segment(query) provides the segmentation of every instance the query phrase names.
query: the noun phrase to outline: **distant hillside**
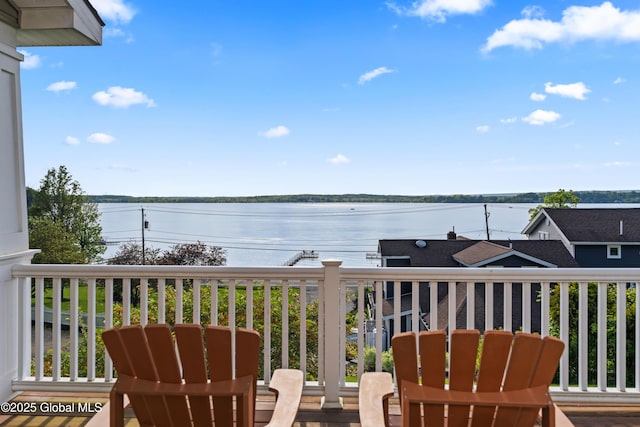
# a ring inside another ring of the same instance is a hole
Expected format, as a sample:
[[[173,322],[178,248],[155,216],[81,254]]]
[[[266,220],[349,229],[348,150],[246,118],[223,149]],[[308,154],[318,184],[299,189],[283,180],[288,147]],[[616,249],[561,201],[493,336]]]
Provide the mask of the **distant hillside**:
[[[89,195],[90,200],[97,203],[330,203],[334,202],[381,203],[543,203],[544,196],[548,193],[532,193],[485,195],[435,195],[413,196],[361,194],[324,195],[312,194],[286,195],[253,196],[247,197],[137,197],[118,195]],[[574,191],[582,203],[640,203],[640,191]]]

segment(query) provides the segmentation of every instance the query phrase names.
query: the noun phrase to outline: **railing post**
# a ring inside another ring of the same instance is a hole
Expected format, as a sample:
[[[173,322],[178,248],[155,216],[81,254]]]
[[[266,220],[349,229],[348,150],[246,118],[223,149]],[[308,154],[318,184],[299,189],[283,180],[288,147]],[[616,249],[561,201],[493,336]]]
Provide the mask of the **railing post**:
[[[340,334],[344,332],[344,320],[340,315],[340,266],[343,261],[335,260],[323,260],[322,263],[324,267],[324,301],[320,301],[320,306],[324,311],[324,353],[323,357],[324,363],[324,396],[322,397],[321,406],[323,409],[330,408],[337,408],[342,409],[343,406],[342,399],[339,395],[339,388],[340,380],[339,376],[340,368],[340,363],[344,363],[344,357],[341,357],[340,350]]]

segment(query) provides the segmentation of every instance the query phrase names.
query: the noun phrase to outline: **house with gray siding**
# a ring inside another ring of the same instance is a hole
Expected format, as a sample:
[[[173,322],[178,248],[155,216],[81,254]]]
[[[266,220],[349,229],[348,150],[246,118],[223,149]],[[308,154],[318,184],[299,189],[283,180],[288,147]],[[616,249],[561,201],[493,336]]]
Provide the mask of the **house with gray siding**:
[[[523,231],[530,241],[539,240],[557,240],[561,241],[580,266],[598,268],[606,267],[621,268],[640,267],[640,208],[543,208],[532,220]]]
[[[435,267],[488,268],[574,268],[580,266],[559,240],[472,240],[459,237],[450,231],[446,240],[427,239],[421,240],[410,239],[380,240],[378,247],[383,267]],[[382,312],[386,331],[394,331],[394,298],[400,297],[400,331],[412,331],[412,284],[403,282],[400,286],[400,295],[394,295],[394,283],[385,283],[383,287],[383,297]],[[437,325],[429,325],[430,293],[430,283],[420,283],[419,289],[420,329],[448,329],[448,283],[437,283],[438,313]],[[512,323],[514,332],[522,328],[522,283],[512,283]],[[485,303],[485,285],[479,282],[475,287],[474,304],[476,316],[474,323],[477,329],[484,331],[485,327],[484,309]],[[460,283],[456,285],[456,322],[458,327],[464,327],[467,323],[466,314],[467,292],[466,284]],[[494,283],[493,290],[494,312],[493,324],[499,327],[503,323],[504,285],[499,283]],[[531,284],[531,313],[540,313],[538,293],[540,289],[539,284]],[[534,332],[540,332],[540,317],[535,315],[531,326]],[[385,339],[389,341],[392,334],[386,334]]]

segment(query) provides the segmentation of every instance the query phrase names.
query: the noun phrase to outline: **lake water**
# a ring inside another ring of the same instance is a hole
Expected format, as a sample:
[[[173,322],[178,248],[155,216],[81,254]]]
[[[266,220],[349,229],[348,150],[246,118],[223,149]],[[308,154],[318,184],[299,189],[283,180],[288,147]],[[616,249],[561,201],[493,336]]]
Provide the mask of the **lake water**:
[[[457,234],[473,239],[486,239],[485,213],[484,204],[351,203],[290,203],[248,204],[244,203],[218,204],[166,204],[158,203],[142,205],[109,203],[99,204],[104,237],[109,243],[105,257],[113,256],[121,242],[134,241],[140,243],[142,236],[142,209],[150,227],[145,230],[145,246],[164,249],[178,243],[201,241],[207,244],[223,247],[227,252],[227,266],[280,266],[301,250],[313,250],[319,254],[318,260],[304,260],[296,265],[320,265],[320,260],[331,258],[343,260],[344,266],[377,266],[380,260],[367,258],[367,253],[376,253],[379,239],[445,239],[447,232],[454,228]],[[521,232],[528,223],[530,204],[487,204],[488,224],[491,239],[523,239]],[[631,205],[614,205],[619,208]]]

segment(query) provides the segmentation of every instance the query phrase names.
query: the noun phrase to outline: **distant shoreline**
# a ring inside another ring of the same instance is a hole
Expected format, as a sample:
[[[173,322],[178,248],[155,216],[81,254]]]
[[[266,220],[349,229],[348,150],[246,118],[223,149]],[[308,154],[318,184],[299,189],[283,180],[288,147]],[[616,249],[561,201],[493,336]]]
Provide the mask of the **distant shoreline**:
[[[167,197],[145,196],[141,197],[120,195],[89,195],[89,200],[96,203],[543,203],[544,198],[547,193],[530,193],[485,195],[431,195],[417,196],[362,194],[343,194],[335,195],[309,194],[287,195],[247,196],[229,197]],[[582,203],[640,203],[640,190],[630,190],[628,191],[574,191]]]

